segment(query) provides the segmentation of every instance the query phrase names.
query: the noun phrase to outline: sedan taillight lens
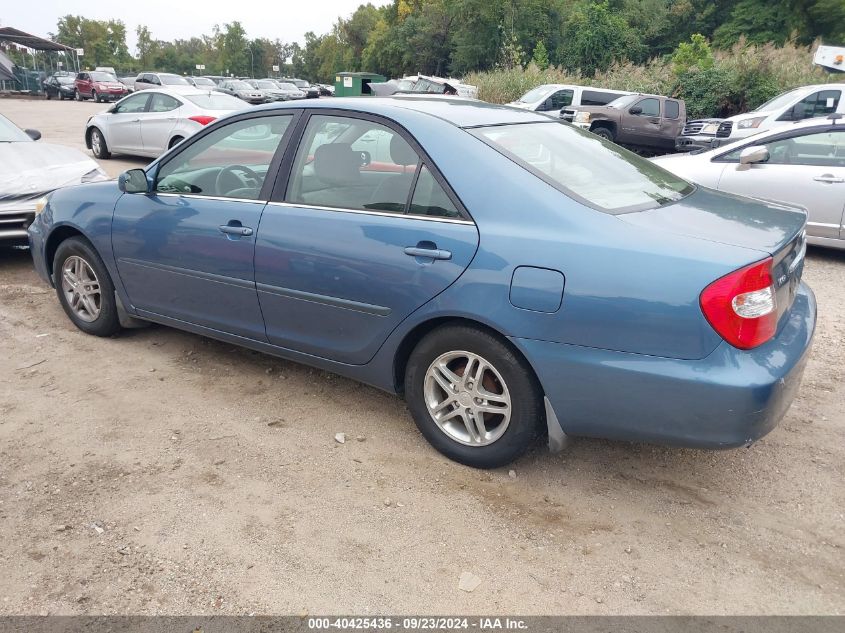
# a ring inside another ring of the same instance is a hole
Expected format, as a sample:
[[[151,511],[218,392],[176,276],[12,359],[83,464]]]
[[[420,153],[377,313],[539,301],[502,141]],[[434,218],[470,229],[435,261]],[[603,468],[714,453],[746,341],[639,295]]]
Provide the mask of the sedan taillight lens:
[[[204,126],[216,120],[216,117],[204,115],[189,116],[189,120],[199,123],[200,125]]]
[[[772,274],[772,257],[733,272],[717,280],[705,288],[700,297],[701,308],[710,325],[730,344],[741,349],[751,349],[765,343],[774,336],[777,326],[777,306]]]

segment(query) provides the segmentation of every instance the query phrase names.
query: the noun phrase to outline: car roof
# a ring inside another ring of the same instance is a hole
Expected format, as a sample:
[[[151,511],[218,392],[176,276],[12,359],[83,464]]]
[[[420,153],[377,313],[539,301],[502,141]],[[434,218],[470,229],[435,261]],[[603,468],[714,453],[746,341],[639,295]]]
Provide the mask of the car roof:
[[[550,122],[557,121],[547,115],[509,106],[492,104],[472,99],[449,96],[430,95],[422,94],[416,95],[399,95],[387,97],[344,97],[322,100],[310,100],[314,103],[303,104],[290,102],[257,106],[262,109],[312,108],[317,109],[340,109],[386,116],[392,116],[408,110],[441,119],[461,128],[467,128],[508,124]]]
[[[205,95],[217,95],[224,94],[214,90],[198,88],[193,86],[177,86],[179,87],[157,88],[146,89],[132,94],[160,93],[172,96],[181,97]]]

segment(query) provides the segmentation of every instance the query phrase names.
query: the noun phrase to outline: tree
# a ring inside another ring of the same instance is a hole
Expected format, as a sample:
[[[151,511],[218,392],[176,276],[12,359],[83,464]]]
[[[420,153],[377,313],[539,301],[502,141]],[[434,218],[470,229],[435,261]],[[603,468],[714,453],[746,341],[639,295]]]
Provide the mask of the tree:
[[[592,75],[597,71],[606,71],[612,63],[639,57],[642,45],[637,36],[621,16],[610,11],[607,0],[600,2],[583,2],[574,10],[565,23],[565,39],[561,51],[562,63],[572,71],[579,70],[587,75]]]
[[[549,57],[543,40],[539,40],[533,52],[532,60],[535,65],[542,70],[545,70],[549,65]]]
[[[119,20],[104,21],[87,19],[81,16],[66,15],[58,20],[56,38],[59,42],[75,48],[83,48],[85,52],[82,61],[85,66],[104,66],[125,67],[131,60],[126,42],[126,34],[125,25]]]
[[[713,67],[715,62],[711,48],[706,38],[700,34],[693,34],[689,42],[681,42],[672,56],[673,71],[677,75],[694,70],[706,70]]]

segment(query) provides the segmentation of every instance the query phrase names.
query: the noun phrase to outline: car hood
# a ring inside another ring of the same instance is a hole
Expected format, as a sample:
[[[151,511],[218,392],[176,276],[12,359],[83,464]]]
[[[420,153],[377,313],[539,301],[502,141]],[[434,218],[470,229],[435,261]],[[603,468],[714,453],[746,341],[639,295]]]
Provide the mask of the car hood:
[[[729,194],[700,187],[693,194],[676,203],[649,210],[618,215],[620,220],[648,229],[653,229],[729,245],[752,249],[772,255],[803,229],[807,217],[806,210]]]
[[[759,118],[768,116],[774,112],[772,111],[754,111],[750,112],[736,115],[726,118],[725,121],[729,121],[735,123],[746,120]]]
[[[95,161],[80,151],[69,147],[39,142],[16,142],[12,143],[0,143],[0,162],[4,167],[0,172],[0,200],[4,199],[36,197],[68,185],[79,184],[82,176],[99,169]]]

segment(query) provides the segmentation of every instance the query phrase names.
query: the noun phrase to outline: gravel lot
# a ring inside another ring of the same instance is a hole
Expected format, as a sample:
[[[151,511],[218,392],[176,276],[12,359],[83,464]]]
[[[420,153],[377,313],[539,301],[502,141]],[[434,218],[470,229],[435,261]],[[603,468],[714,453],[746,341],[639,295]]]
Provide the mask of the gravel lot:
[[[706,452],[580,439],[556,457],[538,449],[507,471],[478,472],[442,459],[418,434],[401,400],[338,377],[163,327],[134,331],[110,340],[87,336],[70,325],[52,291],[35,275],[27,250],[0,251],[0,614],[321,613],[680,614],[845,613],[845,253],[810,249],[805,277],[817,293],[820,309],[815,345],[800,394],[778,429],[749,449]],[[105,106],[88,103],[0,100],[0,111],[21,126],[41,129],[45,141],[81,147],[85,119]],[[459,591],[458,578],[466,570],[482,579],[474,592]],[[111,176],[144,160],[102,161]],[[334,441],[338,431],[348,434],[345,445]]]

